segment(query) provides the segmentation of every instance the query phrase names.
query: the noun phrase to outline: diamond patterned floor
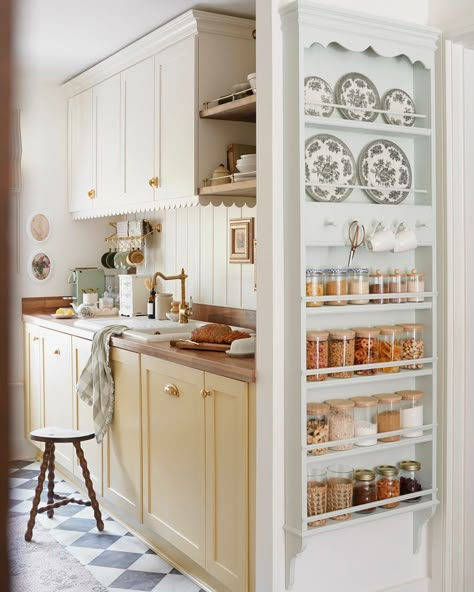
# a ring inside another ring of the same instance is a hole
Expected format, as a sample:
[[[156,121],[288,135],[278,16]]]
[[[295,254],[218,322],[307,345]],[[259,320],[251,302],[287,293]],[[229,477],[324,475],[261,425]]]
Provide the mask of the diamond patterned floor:
[[[50,530],[52,536],[62,545],[104,586],[111,592],[122,592],[131,590],[139,592],[206,592],[167,563],[144,544],[102,511],[105,527],[102,533],[98,533],[91,508],[70,504],[55,510],[54,518],[50,519],[44,514],[37,514],[37,521]],[[11,464],[9,486],[10,514],[25,514],[25,530],[39,471],[39,463],[28,461],[18,461]],[[62,480],[55,483],[55,492],[68,495],[79,493]],[[42,495],[42,501],[46,501],[45,488]]]

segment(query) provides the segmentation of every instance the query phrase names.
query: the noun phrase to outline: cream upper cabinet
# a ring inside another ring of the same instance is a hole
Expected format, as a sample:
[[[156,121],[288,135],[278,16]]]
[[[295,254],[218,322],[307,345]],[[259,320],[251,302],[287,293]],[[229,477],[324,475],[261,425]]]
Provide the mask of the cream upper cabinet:
[[[68,177],[69,211],[80,211],[92,208],[93,199],[95,195],[93,161],[94,153],[93,114],[93,89],[88,89],[70,98],[68,108],[68,128],[69,132],[68,141],[69,148],[68,153]]]
[[[26,404],[27,413],[25,419],[26,434],[28,435],[30,431],[43,427],[43,405],[41,355],[41,345],[40,330],[39,326],[26,324],[25,329],[25,384]],[[34,444],[39,446],[39,443]]]

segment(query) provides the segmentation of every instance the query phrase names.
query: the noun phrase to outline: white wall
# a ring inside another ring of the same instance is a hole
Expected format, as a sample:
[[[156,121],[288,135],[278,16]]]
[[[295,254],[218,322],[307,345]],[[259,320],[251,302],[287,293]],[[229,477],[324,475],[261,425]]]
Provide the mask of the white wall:
[[[384,17],[404,20],[421,24],[426,24],[428,19],[430,0],[417,0],[414,2],[411,0],[399,0],[396,2],[382,2],[379,0],[358,0],[355,2],[352,0],[319,0],[318,4],[327,4],[336,8],[336,6],[367,13],[376,14]],[[470,0],[463,0],[467,4]],[[284,4],[289,3],[283,0]],[[440,4],[444,0],[439,0]]]
[[[429,19],[430,23],[441,28],[448,33],[454,29],[461,29],[467,27],[472,27],[474,24],[474,5],[472,0],[456,0],[453,2],[448,2],[445,0],[429,0]]]

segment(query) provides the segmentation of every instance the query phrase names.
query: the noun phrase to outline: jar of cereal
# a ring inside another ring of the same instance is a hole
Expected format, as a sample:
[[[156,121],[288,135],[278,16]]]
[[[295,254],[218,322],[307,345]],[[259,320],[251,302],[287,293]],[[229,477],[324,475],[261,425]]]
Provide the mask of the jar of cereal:
[[[328,340],[329,332],[325,331],[308,331],[306,337],[306,348],[307,370],[320,370],[328,367]],[[306,380],[310,382],[317,381],[322,381],[327,379],[327,373],[320,373],[322,374],[308,375]]]
[[[307,446],[328,442],[329,434],[328,417],[329,405],[325,403],[307,403]],[[308,451],[308,455],[321,455],[328,452],[328,447],[316,448]]]
[[[353,329],[355,332],[355,340],[354,365],[365,365],[379,362],[378,355],[380,328],[358,327]],[[377,369],[362,369],[354,371],[356,375],[370,376],[377,373]]]
[[[358,296],[360,297],[350,299],[348,303],[358,305],[363,304],[367,304],[371,301],[367,298],[362,298],[359,296],[369,294],[369,283],[368,268],[352,268],[348,269],[349,277],[349,295],[354,296]]]
[[[353,330],[334,330],[329,332],[329,368],[348,366],[354,366],[354,360],[355,334]],[[331,373],[331,376],[335,378],[349,378],[353,376],[353,371],[343,371]]]
[[[333,269],[325,269],[325,296],[347,296],[348,292],[347,269],[343,268],[337,268]],[[338,299],[326,301],[326,305],[346,305],[348,301],[345,299]]]
[[[402,324],[403,333],[400,340],[401,348],[401,360],[418,360],[424,358],[424,325],[418,323]],[[423,363],[415,362],[414,363],[403,366],[403,368],[416,370],[423,368]]]
[[[379,346],[379,351],[378,362],[392,362],[401,361],[401,349],[400,340],[403,330],[400,326],[380,326]],[[385,373],[397,373],[401,370],[399,366],[380,367],[379,371]]]
[[[384,500],[400,496],[400,489],[399,472],[397,467],[392,465],[379,465],[377,468],[378,479],[377,477],[377,500]],[[383,505],[384,508],[396,508],[401,503],[398,501]]]
[[[354,437],[354,410],[355,402],[349,399],[334,399],[326,401],[329,406],[328,420],[329,426],[329,441],[345,440]],[[347,443],[345,444],[335,445],[330,447],[331,450],[349,450],[353,448],[353,443]]]
[[[324,295],[324,278],[322,270],[314,269],[306,269],[306,297],[318,297]],[[318,307],[323,305],[323,301],[309,301],[305,303],[307,307]]]

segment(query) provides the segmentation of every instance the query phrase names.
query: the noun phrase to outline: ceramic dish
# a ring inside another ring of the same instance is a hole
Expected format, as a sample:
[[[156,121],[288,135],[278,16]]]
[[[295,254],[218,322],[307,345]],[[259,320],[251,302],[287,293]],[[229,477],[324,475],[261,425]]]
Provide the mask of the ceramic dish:
[[[115,251],[110,251],[107,255],[105,259],[106,263],[107,264],[103,266],[109,269],[111,269],[115,268],[114,262],[115,256],[118,253]]]
[[[413,99],[403,90],[395,88],[388,91],[385,94],[382,101],[382,109],[391,113],[384,113],[383,116],[387,123],[395,125],[408,126],[406,127],[413,126],[416,118],[401,114],[412,114],[416,112]],[[400,112],[400,115],[395,114]]]
[[[51,314],[52,317],[58,319],[75,319],[77,318],[77,314],[72,315],[62,314]]]
[[[389,140],[379,139],[368,144],[360,153],[358,163],[358,171],[361,184],[368,185],[364,190],[374,202],[386,204],[397,204],[403,201],[408,195],[407,191],[390,190],[390,187],[410,188],[412,183],[412,172],[407,156],[399,146]],[[373,189],[370,187],[387,187],[387,190],[379,190]]]
[[[304,78],[304,111],[305,115],[324,117],[330,117],[334,110],[334,106],[325,106],[317,103],[321,103],[334,104],[334,93],[330,85],[322,78],[315,76],[309,76]]]
[[[256,167],[256,163],[239,163],[241,164],[236,163],[236,167],[240,173],[249,173],[253,172],[255,175]]]
[[[305,174],[306,190],[309,196],[316,201],[335,202],[340,202],[346,199],[353,189],[345,186],[354,184],[356,173],[355,160],[350,150],[346,144],[336,137],[328,134],[319,134],[308,139],[305,150]],[[338,185],[331,187],[325,187],[311,184],[332,185]]]
[[[380,98],[377,89],[371,80],[362,74],[358,73],[348,73],[338,80],[335,91],[336,103],[350,107],[380,109]],[[347,119],[360,121],[371,122],[375,120],[377,116],[377,112],[358,109],[353,110],[349,109],[339,108],[343,117]]]

